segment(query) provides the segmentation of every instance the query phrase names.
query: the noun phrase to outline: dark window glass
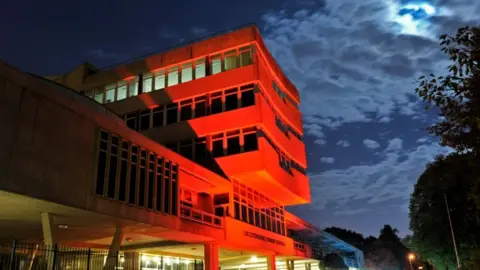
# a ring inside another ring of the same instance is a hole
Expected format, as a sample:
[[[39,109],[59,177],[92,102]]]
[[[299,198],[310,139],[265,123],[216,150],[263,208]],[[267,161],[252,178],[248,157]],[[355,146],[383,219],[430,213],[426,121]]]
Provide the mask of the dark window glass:
[[[117,168],[117,162],[118,160],[116,154],[114,156],[113,151],[114,153],[113,149],[112,150],[112,154],[110,159],[108,188],[107,194],[108,196],[108,198],[114,199],[115,197],[116,184]],[[112,147],[112,148],[116,148],[117,147]]]
[[[127,118],[126,123],[127,127],[131,128],[132,129],[137,130],[137,117],[136,113],[131,113],[133,114],[129,114],[125,117]]]
[[[173,142],[171,143],[164,144],[166,145],[164,146],[171,150],[177,152],[177,142]]]
[[[224,155],[223,142],[222,140],[217,140],[212,142],[212,151],[213,157],[220,157]]]
[[[254,90],[252,89],[253,90],[248,90],[241,93],[241,106],[244,107],[250,106],[255,104],[255,99]]]
[[[248,220],[249,224],[252,224],[253,226],[254,222],[254,215],[253,210],[252,208],[248,208]]]
[[[148,191],[147,204],[147,208],[152,209],[153,209],[154,201],[154,189],[155,191],[154,182],[154,175],[153,171],[149,171],[148,176]]]
[[[147,111],[142,111],[140,115],[140,125],[139,129],[142,130],[149,129],[150,127],[150,110],[145,110]]]
[[[164,116],[163,111],[164,113],[163,108],[157,108],[153,109],[152,121],[153,127],[156,127],[163,126],[164,122],[163,117]]]
[[[140,167],[140,171],[139,186],[139,194],[138,205],[142,207],[146,206],[145,205],[145,195],[146,175],[146,171],[145,167]]]
[[[131,204],[135,204],[136,191],[137,173],[137,165],[132,163],[131,165],[129,189],[129,198],[128,202]]]
[[[200,161],[206,159],[207,155],[207,149],[205,139],[201,140],[203,141],[198,140],[196,141],[195,146],[195,155],[194,160],[196,161]]]
[[[170,208],[170,195],[171,189],[170,185],[171,181],[169,178],[165,177],[164,182],[164,207],[163,212],[167,214],[169,214],[171,213]]]
[[[240,142],[240,138],[237,136],[233,137],[231,137],[227,139],[227,154],[229,155],[236,154],[241,152]]]
[[[192,109],[191,105],[185,105],[187,106],[182,106],[180,110],[180,117],[181,121],[185,121],[191,119],[192,117]]]
[[[266,217],[264,213],[261,213],[260,216],[261,223],[261,227],[264,229],[266,229]]]
[[[177,122],[177,117],[178,112],[177,111],[178,109],[177,104],[171,104],[167,105],[167,123],[166,123],[167,125],[172,124]]]
[[[241,219],[241,220],[245,222],[249,221],[247,219],[247,209],[246,205],[242,204],[241,207],[241,216],[242,214]]]
[[[103,197],[104,190],[105,178],[106,160],[106,156],[107,158],[106,152],[100,151],[99,154],[98,164],[97,171],[96,193],[98,195],[102,195]]]
[[[126,192],[127,174],[127,168],[128,164],[126,160],[121,160],[120,167],[121,165],[120,172],[119,193],[119,197],[118,197],[120,201],[125,201],[126,199]]]
[[[178,191],[177,183],[176,181],[172,181],[172,215],[177,215],[178,199],[177,193]]]
[[[233,110],[234,110],[238,108],[238,102],[237,95],[235,94],[231,94],[227,96],[226,97],[226,101],[225,108],[226,106],[226,111]]]
[[[234,215],[235,219],[241,220],[240,219],[240,206],[239,202],[235,201],[234,204]]]
[[[156,200],[156,210],[158,211],[162,211],[162,200],[164,196],[163,191],[163,187],[162,174],[160,173],[156,175],[157,180],[157,184],[156,189],[157,189]]]
[[[212,98],[211,103],[211,114],[221,113],[223,109],[222,108],[222,102],[221,97],[215,97],[217,98]]]
[[[255,212],[255,226],[260,227],[261,227],[260,218],[260,213],[258,209],[256,209]]]
[[[206,101],[197,101],[195,104],[195,118],[202,117],[206,115]]]
[[[258,150],[258,141],[256,133],[252,133],[244,135],[244,152],[253,151]]]

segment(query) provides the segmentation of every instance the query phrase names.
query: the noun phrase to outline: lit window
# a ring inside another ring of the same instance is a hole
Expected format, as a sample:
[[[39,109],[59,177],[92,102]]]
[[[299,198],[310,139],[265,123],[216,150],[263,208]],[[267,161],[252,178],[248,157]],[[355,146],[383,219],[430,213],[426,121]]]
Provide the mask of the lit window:
[[[115,98],[115,88],[107,88],[106,91],[105,103],[107,103],[114,102]]]
[[[192,73],[193,73],[192,65],[191,63],[187,63],[187,64],[182,65],[181,77],[181,81],[182,83],[190,81],[193,79]]]
[[[220,73],[222,71],[221,62],[221,55],[216,55],[211,57],[211,72],[212,76],[214,74]]]
[[[178,67],[176,66],[168,69],[168,75],[167,73],[168,79],[168,86],[173,86],[178,84],[179,82],[179,76]]]
[[[160,71],[155,72],[154,77],[155,75],[154,84],[154,90],[164,89],[165,87],[165,72],[164,70],[160,70]]]
[[[98,89],[94,90],[95,92],[95,97],[94,95],[95,100],[99,103],[103,103],[104,92],[103,89]]]
[[[234,50],[232,51],[228,51],[230,52],[225,53],[225,58],[224,62],[225,66],[225,70],[229,70],[237,68],[237,60],[236,51]]]
[[[134,77],[136,78],[130,80],[129,83],[129,97],[135,96],[138,95],[138,77]]]
[[[196,61],[195,72],[195,79],[197,79],[202,78],[206,76],[206,70],[205,59],[200,59]]]
[[[252,57],[251,46],[247,46],[239,49],[240,53],[240,66],[244,66],[252,64]]]
[[[117,94],[117,99],[115,100],[122,100],[126,98],[127,96],[127,83],[124,81],[122,81],[118,83]]]
[[[153,80],[152,81],[153,74],[151,73],[147,73],[143,75],[143,93],[147,93],[152,91],[153,87],[152,88]]]

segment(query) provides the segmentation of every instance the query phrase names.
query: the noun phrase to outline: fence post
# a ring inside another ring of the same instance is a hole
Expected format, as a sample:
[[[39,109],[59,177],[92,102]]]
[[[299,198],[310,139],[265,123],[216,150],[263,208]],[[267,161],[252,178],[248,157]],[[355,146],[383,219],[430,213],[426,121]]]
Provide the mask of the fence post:
[[[52,266],[52,270],[55,270],[56,266],[57,256],[57,244],[55,244],[53,248],[54,248],[53,251],[53,257]]]
[[[10,256],[9,270],[13,270],[14,268],[14,264],[16,249],[17,244],[16,240],[13,240],[12,246],[11,257]]]
[[[91,252],[91,250],[89,247],[87,255],[87,270],[90,270]]]

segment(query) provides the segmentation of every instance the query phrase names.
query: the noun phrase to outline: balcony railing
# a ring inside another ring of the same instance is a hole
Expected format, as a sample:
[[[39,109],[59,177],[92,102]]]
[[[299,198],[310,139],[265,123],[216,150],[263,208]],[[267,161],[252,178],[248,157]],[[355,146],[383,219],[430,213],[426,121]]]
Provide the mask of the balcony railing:
[[[223,219],[222,217],[218,217],[212,214],[196,209],[184,205],[180,205],[180,213],[181,217],[187,219],[207,225],[214,227],[221,228],[223,228]]]

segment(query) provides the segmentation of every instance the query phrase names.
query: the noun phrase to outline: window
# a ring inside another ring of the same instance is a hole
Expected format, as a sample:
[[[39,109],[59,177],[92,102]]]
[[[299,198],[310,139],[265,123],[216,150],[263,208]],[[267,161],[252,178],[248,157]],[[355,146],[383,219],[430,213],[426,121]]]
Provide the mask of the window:
[[[161,211],[167,214],[177,215],[178,193],[178,166],[167,161],[146,149],[140,149],[138,145],[133,145],[118,136],[109,133],[105,131],[101,131],[99,141],[100,142],[96,176],[95,193],[100,196],[141,207],[145,207],[150,210],[154,210]],[[170,180],[165,182],[165,177]],[[167,162],[167,166],[163,165]]]
[[[192,141],[190,138],[189,140],[185,140],[180,142],[179,145],[179,153],[183,156],[191,160],[193,159],[193,146]]]
[[[243,86],[241,89],[241,107],[245,107],[254,105],[255,103],[255,97],[254,88],[250,89],[242,90]]]
[[[202,161],[208,158],[208,151],[206,143],[206,138],[204,137],[200,137],[202,138],[195,138],[194,141],[194,160],[198,162],[201,161]]]
[[[231,51],[227,52],[226,51],[224,58],[224,63],[225,67],[224,68],[226,71],[237,68],[237,59],[236,50]]]
[[[111,137],[110,152],[110,160],[107,187],[107,197],[111,199],[115,199],[115,195],[117,183],[117,171],[118,159],[117,155],[118,153],[119,139],[116,135]]]
[[[235,220],[236,219],[255,226],[281,235],[285,235],[285,228],[284,207],[263,194],[256,191],[237,180],[233,180],[234,215]]]
[[[181,81],[182,83],[190,81],[193,79],[193,72],[192,63],[182,64],[181,79]]]
[[[192,100],[186,100],[181,102],[180,103],[180,121],[184,121],[188,120],[192,118]]]
[[[194,117],[196,118],[206,116],[207,112],[207,107],[206,102],[207,98],[206,96],[202,96],[200,97],[196,97],[194,107],[195,105],[195,113]]]
[[[251,130],[248,130],[244,132],[244,138],[243,151],[245,152],[258,150],[258,140],[255,128]]]
[[[153,74],[151,73],[147,73],[143,74],[143,93],[148,93],[152,91],[153,89]]]
[[[153,127],[156,127],[163,126],[164,122],[164,113],[163,106],[159,106],[161,107],[154,108],[152,112],[152,121]]]
[[[121,81],[118,83],[117,94],[117,102],[118,100],[122,100],[126,98],[127,98],[127,82],[123,81]]]
[[[165,87],[166,80],[165,77],[165,71],[163,70],[161,70],[154,73],[155,78],[154,79],[154,90],[158,90],[166,88]]]
[[[126,115],[126,123],[127,127],[128,127],[134,130],[137,130],[137,113],[131,113]]]
[[[168,104],[166,107],[167,112],[166,115],[166,123],[167,125],[172,124],[177,122],[178,114],[178,106],[175,102],[174,104]]]
[[[178,67],[176,66],[172,67],[171,66],[168,70],[167,79],[168,77],[168,86],[173,86],[178,84],[179,82],[179,76]]]
[[[213,157],[219,157],[224,156],[223,136],[223,135],[224,134],[219,134],[212,136],[212,153]]]
[[[136,76],[136,77],[130,80],[129,80],[128,84],[129,92],[129,97],[135,96],[138,95],[138,76]]]
[[[234,89],[230,89],[225,91],[225,111],[234,110],[238,108],[238,99],[237,95],[238,89],[236,88]]]
[[[221,72],[222,70],[222,66],[221,62],[222,62],[221,54],[217,55],[215,55],[211,57],[211,74],[213,75]]]
[[[97,168],[96,185],[96,194],[102,196],[104,195],[105,177],[107,162],[107,154],[109,135],[108,133],[102,131],[100,135],[100,140],[99,151]]]
[[[110,103],[115,101],[115,88],[107,88],[106,93],[105,99],[105,103]]]
[[[206,76],[206,67],[205,60],[204,58],[202,59],[196,60],[195,67],[195,79],[197,79],[202,78]]]
[[[232,132],[227,132],[227,155],[231,155],[236,154],[241,152],[240,141],[240,131],[230,131]]]
[[[223,111],[222,94],[221,92],[219,92],[211,94],[211,103],[210,107],[211,111],[211,114],[219,113]]]
[[[251,46],[247,46],[239,49],[240,55],[240,65],[241,67],[252,64],[253,63],[252,56],[252,48]]]
[[[104,92],[100,89],[95,89],[94,92],[95,92],[94,96],[95,100],[99,103],[103,103]]]
[[[144,130],[149,129],[151,125],[150,124],[151,111],[149,110],[145,110],[140,113],[140,123],[139,130]]]

